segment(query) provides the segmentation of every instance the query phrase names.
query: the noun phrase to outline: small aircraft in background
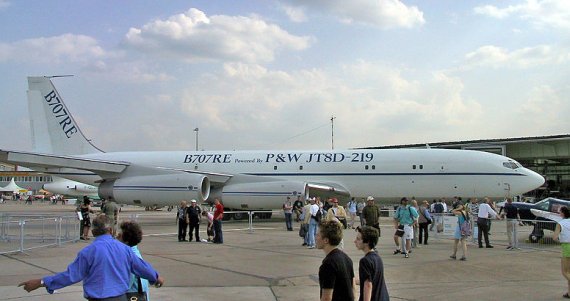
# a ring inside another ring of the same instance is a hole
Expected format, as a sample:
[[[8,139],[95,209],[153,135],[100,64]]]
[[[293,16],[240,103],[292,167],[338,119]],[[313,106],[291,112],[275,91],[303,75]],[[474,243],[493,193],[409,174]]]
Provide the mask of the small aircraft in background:
[[[538,242],[542,238],[544,237],[544,230],[555,231],[556,223],[562,219],[559,214],[559,209],[564,206],[570,207],[570,201],[566,200],[550,197],[535,203],[517,202],[513,202],[512,204],[519,209],[519,215],[524,224],[528,224],[533,225],[533,230],[529,235],[529,240],[534,243]],[[498,204],[501,207],[505,204]]]

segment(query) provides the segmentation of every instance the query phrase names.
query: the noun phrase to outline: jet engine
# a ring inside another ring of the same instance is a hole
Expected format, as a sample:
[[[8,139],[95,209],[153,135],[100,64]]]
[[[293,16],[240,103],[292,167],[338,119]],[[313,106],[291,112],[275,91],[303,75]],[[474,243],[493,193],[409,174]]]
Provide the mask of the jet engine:
[[[135,176],[103,181],[99,186],[98,192],[100,197],[105,198],[113,197],[119,203],[139,205],[169,205],[184,200],[196,199],[198,202],[202,202],[208,198],[210,193],[210,180],[205,176],[200,174],[184,173],[176,173],[174,174]]]
[[[221,198],[225,207],[231,208],[236,210],[277,209],[281,209],[284,202],[287,196],[294,197],[300,196],[303,201],[306,197],[308,192],[306,183],[293,181],[271,181],[267,182],[262,182],[230,183],[224,186],[221,190]],[[215,197],[219,197],[219,193],[215,193]]]

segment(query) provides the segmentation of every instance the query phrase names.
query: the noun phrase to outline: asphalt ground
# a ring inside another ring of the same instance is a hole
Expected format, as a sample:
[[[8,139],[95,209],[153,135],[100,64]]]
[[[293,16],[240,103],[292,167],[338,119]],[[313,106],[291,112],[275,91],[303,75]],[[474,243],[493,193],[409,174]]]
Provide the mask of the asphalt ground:
[[[324,255],[321,250],[304,248],[296,231],[286,231],[283,219],[277,216],[268,221],[255,220],[253,232],[249,231],[247,222],[224,222],[224,245],[177,241],[174,211],[146,212],[136,207],[125,207],[121,216],[127,218],[136,213],[146,235],[139,247],[144,258],[153,265],[166,280],[164,288],[151,288],[151,300],[277,300],[284,301],[319,299],[318,270]],[[490,241],[496,246],[492,249],[479,249],[476,244],[469,244],[467,261],[450,260],[453,241],[447,238],[430,238],[429,245],[415,248],[408,259],[392,254],[394,249],[393,230],[389,218],[382,218],[382,235],[378,248],[379,254],[383,258],[387,285],[392,300],[561,300],[567,284],[560,272],[560,252],[556,246],[544,249],[527,249],[508,251],[501,233],[502,223],[494,223]],[[50,296],[43,288],[28,293],[17,286],[20,282],[65,270],[78,251],[87,245],[90,241],[76,241],[57,246],[38,248],[19,253],[0,256],[0,300],[82,300],[83,293],[81,283],[62,289]],[[73,212],[75,206],[36,204],[29,206],[10,203],[0,205],[0,212],[46,214]],[[355,231],[345,230],[344,251],[352,258],[357,275],[359,259],[364,255],[354,247]]]

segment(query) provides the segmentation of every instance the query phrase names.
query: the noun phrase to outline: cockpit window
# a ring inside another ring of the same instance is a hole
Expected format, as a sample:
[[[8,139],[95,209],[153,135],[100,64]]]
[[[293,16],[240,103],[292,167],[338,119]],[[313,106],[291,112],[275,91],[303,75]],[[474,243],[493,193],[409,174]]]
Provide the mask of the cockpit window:
[[[541,201],[535,204],[535,208],[545,211],[547,211],[550,209],[548,208],[550,203],[549,199],[546,199]]]
[[[518,167],[520,166],[515,163],[511,161],[507,161],[509,162],[503,162],[503,166],[510,169],[515,169],[520,168]]]

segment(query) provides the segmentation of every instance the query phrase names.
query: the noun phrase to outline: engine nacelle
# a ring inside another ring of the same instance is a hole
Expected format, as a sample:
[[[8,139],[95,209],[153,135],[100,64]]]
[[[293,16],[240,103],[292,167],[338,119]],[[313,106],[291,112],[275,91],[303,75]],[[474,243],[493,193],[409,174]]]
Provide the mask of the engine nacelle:
[[[113,197],[119,203],[150,206],[148,205],[171,205],[182,200],[188,200],[195,199],[199,202],[202,202],[208,198],[210,193],[210,181],[206,176],[198,174],[186,173],[142,176],[137,176],[121,178],[115,180],[102,182],[99,186],[99,196],[103,198]]]
[[[221,191],[221,198],[224,206],[233,209],[253,210],[262,209],[281,209],[283,204],[288,196],[296,198],[299,195],[303,201],[307,196],[307,184],[303,182],[289,181],[273,181],[269,182],[256,182],[229,184],[224,186]]]

